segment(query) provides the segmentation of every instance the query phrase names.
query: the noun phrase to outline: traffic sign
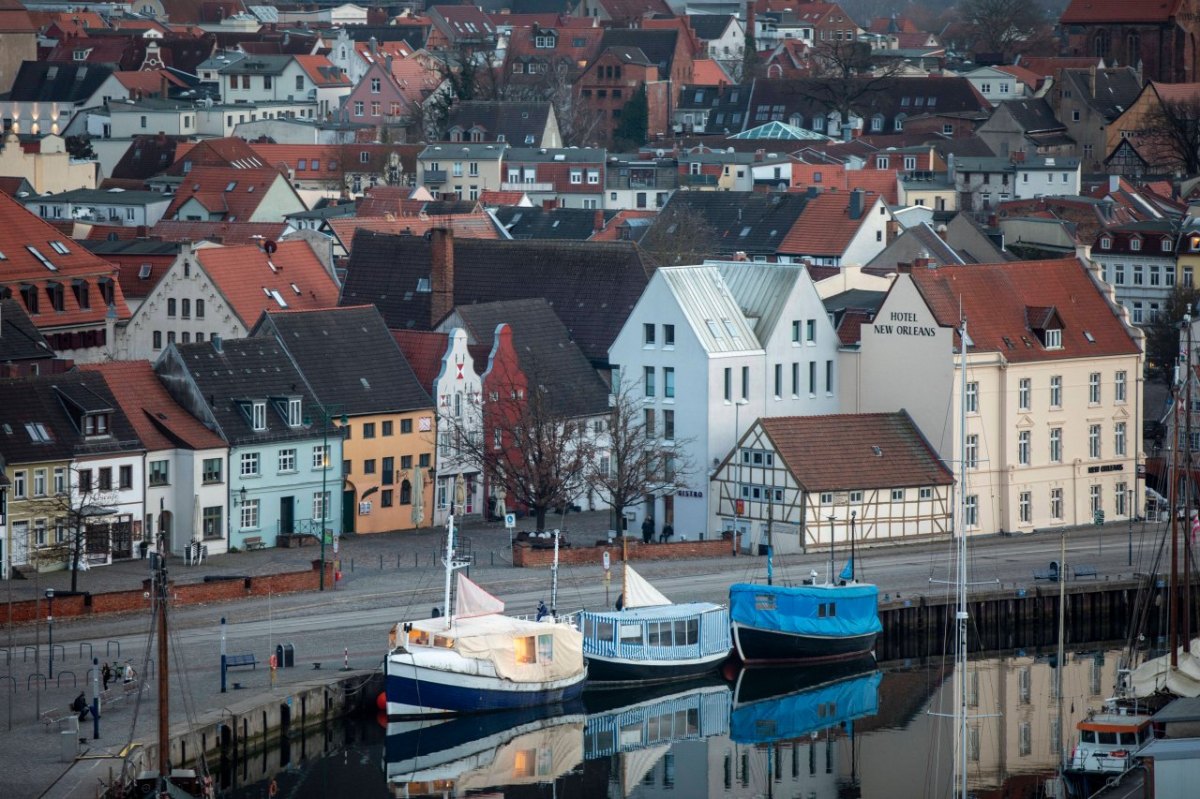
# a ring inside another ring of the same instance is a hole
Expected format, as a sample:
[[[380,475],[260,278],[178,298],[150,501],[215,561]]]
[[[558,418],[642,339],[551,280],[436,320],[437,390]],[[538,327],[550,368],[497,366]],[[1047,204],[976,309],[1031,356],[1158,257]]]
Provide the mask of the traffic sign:
[[[1103,510],[1096,510],[1094,518],[1094,523],[1098,526],[1103,524],[1105,519],[1105,514]]]
[[[505,522],[505,527],[509,529],[515,528],[516,524],[516,517],[515,513],[506,513],[504,518]]]
[[[604,551],[602,557],[603,563],[603,567],[606,572],[610,570],[611,566],[611,560],[609,551]]]

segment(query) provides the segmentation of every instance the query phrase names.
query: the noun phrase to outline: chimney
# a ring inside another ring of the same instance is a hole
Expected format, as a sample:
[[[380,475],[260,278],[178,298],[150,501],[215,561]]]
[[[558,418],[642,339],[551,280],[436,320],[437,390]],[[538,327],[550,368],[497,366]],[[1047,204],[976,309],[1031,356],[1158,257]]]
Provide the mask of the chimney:
[[[914,270],[929,268],[934,268],[937,266],[931,264],[931,260],[926,253],[922,252],[919,256],[913,259],[911,267]]]
[[[913,268],[913,264],[906,262],[898,262],[896,265],[896,274],[902,274],[911,273]]]
[[[605,223],[603,210],[598,209],[595,211],[593,229],[594,227],[594,233],[599,233],[604,229]]]
[[[745,251],[737,251],[734,255],[733,260],[736,262],[745,262],[749,261],[749,257]]]
[[[850,194],[849,215],[850,219],[857,220],[862,217],[864,210],[863,206],[864,200],[864,193],[862,189],[854,189]]]
[[[374,56],[378,56],[378,46],[377,39],[372,35],[369,40],[369,47],[370,53]]]
[[[447,228],[434,228],[429,231],[431,246],[431,277],[430,281],[432,294],[429,323],[431,328],[443,319],[454,308],[454,251],[452,230]]]
[[[1089,69],[1089,87],[1093,100],[1096,96],[1096,92],[1097,70],[1095,65],[1092,65]]]
[[[218,353],[223,353],[223,342],[222,337],[218,334],[212,334],[210,340],[214,351]]]
[[[755,25],[756,21],[755,16],[755,4],[754,0],[747,0],[746,5],[745,27],[747,36],[756,38]],[[755,45],[757,48],[757,41]]]
[[[754,162],[762,162],[765,157],[765,149],[756,149],[754,153]]]

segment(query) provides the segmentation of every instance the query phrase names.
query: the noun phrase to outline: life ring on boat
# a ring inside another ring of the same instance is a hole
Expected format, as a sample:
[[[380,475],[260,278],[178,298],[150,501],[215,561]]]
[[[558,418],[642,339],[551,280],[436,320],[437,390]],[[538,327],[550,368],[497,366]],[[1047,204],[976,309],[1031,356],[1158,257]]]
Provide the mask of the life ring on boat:
[[[1107,757],[1116,758],[1126,758],[1129,753],[1125,750],[1115,750],[1108,753]]]
[[[278,792],[278,786],[276,781],[273,778],[269,784],[268,793],[270,797],[275,797]]]

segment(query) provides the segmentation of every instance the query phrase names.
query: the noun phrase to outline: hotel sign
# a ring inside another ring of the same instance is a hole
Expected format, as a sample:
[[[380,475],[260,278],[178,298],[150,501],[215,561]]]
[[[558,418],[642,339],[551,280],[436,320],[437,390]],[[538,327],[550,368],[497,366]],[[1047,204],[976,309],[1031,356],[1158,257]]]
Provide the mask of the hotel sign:
[[[927,327],[911,324],[919,321],[916,313],[910,312],[891,312],[886,323],[875,322],[872,326],[875,333],[883,335],[891,335],[933,337],[937,334],[937,327]]]

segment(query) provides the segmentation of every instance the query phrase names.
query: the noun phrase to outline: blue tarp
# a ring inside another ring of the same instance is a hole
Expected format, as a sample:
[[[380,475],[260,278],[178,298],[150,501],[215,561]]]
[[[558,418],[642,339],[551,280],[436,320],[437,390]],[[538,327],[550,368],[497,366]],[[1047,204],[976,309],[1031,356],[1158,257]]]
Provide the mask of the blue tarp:
[[[877,613],[877,587],[872,585],[820,586],[785,587],[738,583],[730,587],[730,611],[732,621],[759,629],[805,635],[835,637],[857,636],[881,632],[882,628]]]
[[[861,717],[878,714],[878,692],[883,673],[876,671],[868,674],[776,698],[757,702],[733,709],[731,716],[731,739],[740,744],[758,744],[797,738]]]

